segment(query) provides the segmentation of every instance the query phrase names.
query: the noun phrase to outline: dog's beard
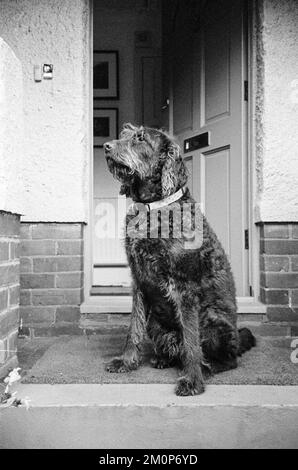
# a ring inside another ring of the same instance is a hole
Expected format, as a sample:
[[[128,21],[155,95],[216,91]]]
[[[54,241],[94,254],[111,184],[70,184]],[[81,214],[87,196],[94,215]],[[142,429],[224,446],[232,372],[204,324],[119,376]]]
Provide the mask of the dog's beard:
[[[133,171],[126,165],[122,163],[117,162],[113,159],[111,157],[107,157],[107,161],[108,167],[114,178],[120,181],[121,182],[125,182],[131,180],[133,176]]]

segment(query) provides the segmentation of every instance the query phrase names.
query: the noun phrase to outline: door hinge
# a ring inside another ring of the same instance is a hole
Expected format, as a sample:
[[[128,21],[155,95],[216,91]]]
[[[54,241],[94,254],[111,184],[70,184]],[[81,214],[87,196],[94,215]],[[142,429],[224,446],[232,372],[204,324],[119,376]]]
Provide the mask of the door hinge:
[[[248,251],[249,247],[249,232],[247,228],[244,232],[245,250],[246,248]]]
[[[244,82],[244,100],[247,101],[248,101],[248,82],[246,79]]]

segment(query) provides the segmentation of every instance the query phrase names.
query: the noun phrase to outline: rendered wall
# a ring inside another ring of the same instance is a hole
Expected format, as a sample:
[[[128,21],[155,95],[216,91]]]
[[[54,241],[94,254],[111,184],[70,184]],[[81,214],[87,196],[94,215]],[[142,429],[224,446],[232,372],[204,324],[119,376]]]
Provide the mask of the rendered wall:
[[[21,154],[24,162],[22,176],[24,187],[22,198],[24,202],[23,220],[38,221],[56,221],[61,222],[86,220],[87,188],[88,134],[89,130],[88,115],[88,72],[89,0],[1,0],[0,5],[0,27],[1,35],[14,51],[21,62],[23,70],[25,138]],[[42,80],[39,84],[33,80],[33,66],[51,62],[54,67],[54,80]]]
[[[23,154],[23,113],[22,92],[23,88],[22,81],[22,71],[20,62],[17,58],[12,50],[2,38],[0,38],[0,211],[8,211],[14,213],[21,213],[23,209],[23,191],[21,175],[21,166]]]
[[[259,23],[257,32],[259,44],[257,52],[257,75],[258,83],[256,99],[257,106],[256,113],[257,159],[256,163],[257,183],[258,188],[256,210],[256,217],[258,221],[271,222],[291,222],[298,221],[298,134],[297,130],[298,116],[298,23],[298,2],[294,0],[260,0],[259,5]]]

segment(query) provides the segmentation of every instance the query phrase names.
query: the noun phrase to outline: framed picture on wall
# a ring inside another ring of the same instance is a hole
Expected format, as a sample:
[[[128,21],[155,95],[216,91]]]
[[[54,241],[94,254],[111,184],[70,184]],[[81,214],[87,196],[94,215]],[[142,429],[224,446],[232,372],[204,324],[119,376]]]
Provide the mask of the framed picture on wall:
[[[119,62],[118,51],[94,51],[93,60],[93,83],[94,99],[119,99]]]
[[[110,140],[118,139],[118,108],[94,108],[93,115],[93,131],[94,147],[103,147],[104,143]]]

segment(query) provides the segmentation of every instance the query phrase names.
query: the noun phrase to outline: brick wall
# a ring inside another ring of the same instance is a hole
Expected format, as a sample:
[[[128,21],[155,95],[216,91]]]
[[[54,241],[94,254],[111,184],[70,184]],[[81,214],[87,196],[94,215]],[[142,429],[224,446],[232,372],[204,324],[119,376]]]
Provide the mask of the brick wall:
[[[261,226],[261,248],[260,252],[261,272],[261,301],[268,305],[267,312],[269,320],[274,321],[298,322],[298,223],[278,224],[274,224],[266,223]]]
[[[63,334],[77,334],[81,332],[78,326],[80,311],[79,307],[83,299],[83,224],[30,223],[21,223],[21,255],[20,259],[21,275],[20,279],[21,287],[20,300],[23,331],[30,336],[39,336]]]
[[[20,225],[19,216],[5,212],[0,212],[0,378],[6,375],[7,371],[17,365],[16,345],[19,321],[19,267],[19,237]]]

